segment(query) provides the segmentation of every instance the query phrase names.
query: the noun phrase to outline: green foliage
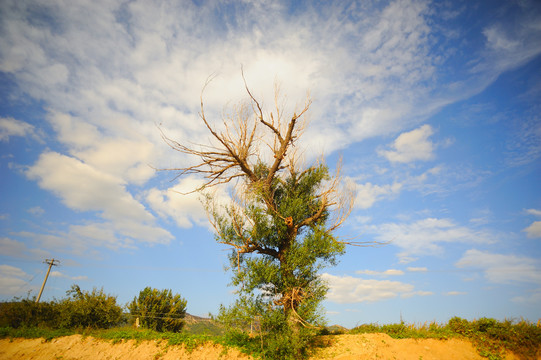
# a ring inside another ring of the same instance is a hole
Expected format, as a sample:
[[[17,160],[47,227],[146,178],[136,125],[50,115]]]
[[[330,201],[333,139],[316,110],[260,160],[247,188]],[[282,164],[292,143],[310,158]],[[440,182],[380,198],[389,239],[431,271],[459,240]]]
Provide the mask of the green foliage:
[[[235,247],[229,258],[233,271],[232,284],[238,287],[239,300],[228,309],[222,307],[218,319],[231,329],[246,330],[254,318],[259,321],[265,357],[288,358],[300,358],[306,356],[306,346],[311,342],[310,338],[324,322],[320,305],[328,289],[318,275],[319,270],[327,266],[336,264],[338,256],[344,252],[344,245],[337,240],[328,229],[329,210],[322,202],[320,193],[325,181],[329,180],[328,168],[322,164],[310,168],[300,174],[293,171],[273,179],[270,187],[255,181],[248,190],[242,208],[237,205],[226,207],[225,213],[219,213],[211,204],[208,209],[214,209],[213,216],[218,229],[217,241]],[[265,180],[269,170],[265,164],[259,163],[256,168],[256,174]]]
[[[38,327],[43,326],[54,327],[58,327],[60,319],[60,306],[55,302],[44,302],[36,303],[34,299],[27,298],[29,299],[15,299],[9,302],[4,302],[0,303],[0,327],[9,327],[13,328],[28,327]]]
[[[222,307],[217,320],[226,326],[226,332],[224,337],[229,345],[242,348],[245,352],[258,355],[267,359],[299,359],[307,357],[315,338],[318,333],[318,329],[313,327],[297,326],[291,323],[286,314],[280,308],[263,310],[265,303],[255,301],[247,297],[241,297],[234,306],[228,308]],[[253,314],[262,314],[257,317]]]
[[[82,291],[78,285],[72,285],[71,289],[67,291],[68,298],[61,301],[58,305],[60,308],[60,327],[69,328],[85,327],[98,328],[108,328],[119,324],[122,318],[122,309],[116,302],[116,297],[108,294],[104,293],[103,289],[98,290],[95,288],[90,292],[86,291]]]
[[[419,326],[407,325],[403,323],[386,325],[368,324],[361,325],[351,330],[350,334],[373,333],[385,333],[394,338],[438,338],[463,337],[473,341],[480,355],[493,360],[504,359],[504,350],[512,351],[523,359],[537,358],[537,354],[541,351],[541,327],[524,321],[514,322],[510,320],[500,321],[489,318],[483,318],[472,321],[453,316],[446,325],[440,325],[436,323]]]
[[[183,318],[185,318],[187,301],[177,294],[173,295],[172,291],[167,289],[162,290],[154,289],[147,286],[144,290],[140,291],[139,296],[135,298],[128,306],[131,315],[140,318],[142,326],[160,332],[166,331],[177,332],[181,331],[184,324]]]
[[[0,327],[0,338],[43,338],[47,341],[51,340],[51,339],[63,336],[73,335],[75,331],[68,329],[55,329],[35,327],[22,327],[18,328],[6,327]]]
[[[119,342],[129,340],[135,340],[138,342],[146,340],[166,340],[169,346],[180,345],[184,346],[189,351],[190,351],[209,342],[212,338],[210,336],[202,335],[197,335],[185,333],[161,332],[149,329],[135,329],[130,327],[128,328],[121,328],[106,330],[102,330],[98,332],[93,332],[92,336],[96,338],[108,340],[115,342]]]
[[[25,328],[39,327],[60,328],[71,329],[79,327],[108,328],[120,324],[122,317],[122,308],[116,304],[116,297],[106,294],[101,290],[94,289],[90,292],[82,291],[77,285],[73,285],[67,293],[69,297],[59,301],[58,300],[36,303],[34,299],[19,299],[9,302],[0,303],[0,325],[15,328],[27,327]]]

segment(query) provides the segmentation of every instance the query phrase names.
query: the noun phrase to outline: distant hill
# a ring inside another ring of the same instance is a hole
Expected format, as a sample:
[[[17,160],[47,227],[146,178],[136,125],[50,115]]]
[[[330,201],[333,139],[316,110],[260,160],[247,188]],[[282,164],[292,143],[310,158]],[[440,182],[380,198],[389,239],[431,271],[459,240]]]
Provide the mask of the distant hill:
[[[326,326],[325,329],[331,334],[343,334],[348,332],[350,330],[340,325],[332,325],[330,326]]]
[[[219,335],[223,335],[224,331],[223,327],[218,323],[210,318],[206,318],[193,315],[186,313],[185,318],[185,323],[184,331],[191,334],[198,334]]]
[[[184,318],[186,322],[190,322],[207,321],[212,321],[212,319],[203,317],[201,317],[187,313],[186,313]]]

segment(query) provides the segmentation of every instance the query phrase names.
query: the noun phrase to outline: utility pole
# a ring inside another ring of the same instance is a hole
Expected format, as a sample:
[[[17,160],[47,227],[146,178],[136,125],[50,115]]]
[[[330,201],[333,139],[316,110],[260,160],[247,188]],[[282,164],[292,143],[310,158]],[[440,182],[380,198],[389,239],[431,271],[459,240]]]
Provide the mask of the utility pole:
[[[59,264],[59,260],[51,259],[45,259],[44,263],[48,264],[49,265],[48,270],[42,285],[38,296],[36,300],[36,304],[37,303],[39,302],[43,291],[50,272],[52,266],[56,266]]]

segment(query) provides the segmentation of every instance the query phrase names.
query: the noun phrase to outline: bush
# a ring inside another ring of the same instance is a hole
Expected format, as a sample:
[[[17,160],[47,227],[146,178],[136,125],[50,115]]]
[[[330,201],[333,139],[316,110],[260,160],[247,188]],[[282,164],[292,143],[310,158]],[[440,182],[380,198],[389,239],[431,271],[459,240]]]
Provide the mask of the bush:
[[[292,324],[280,308],[263,311],[253,304],[253,313],[246,311],[249,306],[233,306],[229,308],[221,307],[219,315],[217,319],[225,328],[226,333],[224,337],[229,345],[233,345],[242,348],[245,352],[256,355],[266,359],[300,359],[307,358],[318,333],[318,329],[311,327],[306,327],[299,324]]]
[[[472,334],[473,333],[473,329],[468,320],[460,318],[461,317],[454,317],[449,320],[447,327],[448,326],[450,330],[456,333],[464,336],[468,336]]]
[[[186,312],[187,301],[177,294],[173,295],[171,290],[160,290],[147,287],[144,290],[140,291],[139,296],[135,298],[128,306],[131,315],[140,318],[143,327],[155,330],[161,332],[166,331],[179,332],[184,325],[184,319]]]
[[[0,304],[0,327],[22,328],[36,327],[61,328],[71,329],[79,327],[108,328],[119,324],[122,318],[122,308],[116,304],[116,297],[106,294],[101,290],[94,289],[90,292],[82,291],[76,284],[66,293],[72,297],[59,301],[43,302],[37,303],[32,299],[16,300]]]
[[[13,301],[0,303],[0,327],[9,327],[13,328],[28,327],[57,327],[59,323],[60,313],[56,302],[44,302],[36,303],[34,299],[27,298],[22,300],[14,299]]]
[[[60,322],[60,326],[67,328],[87,327],[98,328],[107,328],[120,324],[122,317],[122,308],[116,302],[116,297],[104,293],[103,289],[97,290],[95,287],[92,292],[82,291],[78,285],[73,285],[66,295],[72,296],[58,303],[61,315]]]

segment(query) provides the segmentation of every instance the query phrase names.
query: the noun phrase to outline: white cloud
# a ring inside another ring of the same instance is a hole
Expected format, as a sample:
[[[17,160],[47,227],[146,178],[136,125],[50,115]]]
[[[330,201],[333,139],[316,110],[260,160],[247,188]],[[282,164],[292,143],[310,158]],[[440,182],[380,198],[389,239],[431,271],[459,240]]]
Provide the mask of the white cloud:
[[[526,214],[534,215],[537,216],[541,216],[541,210],[533,209],[526,209]]]
[[[373,206],[376,201],[379,201],[387,197],[395,196],[400,193],[400,191],[402,188],[402,184],[396,182],[392,184],[380,185],[376,185],[368,182],[363,184],[357,184],[356,186],[357,194],[355,202],[355,206],[363,209],[367,209]]]
[[[2,237],[1,239],[0,237],[0,252],[2,255],[9,256],[21,256],[26,249],[26,245],[25,244],[12,239],[6,237]]]
[[[433,292],[429,291],[414,291],[412,292],[401,294],[401,298],[410,298],[414,296],[430,296],[434,294]]]
[[[489,243],[494,240],[492,235],[487,232],[457,225],[449,219],[427,218],[411,223],[388,223],[376,225],[372,225],[370,228],[372,232],[376,233],[376,240],[384,242],[389,242],[393,245],[400,247],[403,250],[398,255],[402,262],[406,263],[414,260],[416,256],[427,255],[439,255],[443,253],[442,243]]]
[[[17,295],[24,286],[26,286],[30,276],[25,272],[21,269],[13,266],[7,265],[0,265],[0,295],[13,296]]]
[[[524,304],[531,304],[535,306],[541,303],[541,287],[540,289],[536,289],[534,290],[529,294],[512,298],[512,301],[517,303]]]
[[[428,139],[433,133],[433,128],[429,125],[424,125],[419,128],[408,132],[403,133],[396,138],[392,146],[393,150],[382,150],[377,152],[392,162],[408,163],[415,161],[426,161],[434,158],[434,144]]]
[[[12,76],[21,92],[12,96],[28,96],[44,104],[49,113],[47,120],[55,131],[63,154],[47,150],[27,173],[45,189],[58,195],[68,207],[82,211],[98,211],[115,232],[114,237],[132,237],[138,240],[167,242],[171,235],[155,226],[155,220],[138,200],[144,197],[159,214],[175,218],[179,226],[188,226],[185,215],[174,209],[176,201],[161,189],[141,189],[154,174],[146,164],[167,168],[181,166],[189,161],[181,153],[174,156],[162,142],[154,123],[160,123],[175,140],[207,143],[208,137],[197,117],[200,90],[209,74],[220,74],[204,94],[209,114],[220,116],[224,103],[244,96],[239,64],[243,64],[247,80],[256,96],[261,96],[265,105],[273,104],[272,83],[277,78],[289,96],[289,108],[304,100],[304,92],[310,88],[315,100],[312,110],[313,119],[305,137],[308,151],[318,155],[324,145],[327,153],[364,139],[413,128],[443,106],[481,90],[507,68],[524,61],[527,48],[530,55],[539,53],[537,29],[530,26],[525,42],[515,49],[522,55],[516,58],[506,56],[505,66],[488,66],[476,69],[477,77],[462,82],[458,88],[437,82],[439,54],[432,54],[431,4],[425,1],[409,0],[391,1],[385,5],[327,2],[317,9],[308,6],[294,17],[286,16],[287,6],[279,3],[268,4],[248,3],[238,9],[227,4],[161,3],[130,2],[121,4],[110,2],[72,2],[65,6],[53,3],[41,4],[39,20],[33,2],[6,0],[2,2],[0,42],[0,70]],[[431,128],[427,125],[398,137],[388,156],[396,161],[425,160],[433,156],[433,146],[429,139]],[[357,206],[369,209],[376,201],[400,193],[402,184],[377,185],[368,183],[360,186]],[[498,28],[485,30],[487,49],[503,51],[516,41],[511,35]],[[29,133],[29,126],[9,120],[9,130],[3,130],[1,138]],[[471,63],[491,63],[497,56],[483,58],[476,54]]]
[[[38,181],[40,187],[53,192],[60,197],[67,206],[75,210],[88,211],[102,211],[104,218],[113,219],[131,219],[144,222],[152,221],[152,215],[126,191],[125,186],[122,180],[82,162],[78,159],[53,152],[42,154],[36,163],[28,169],[26,173],[29,178]]]
[[[420,291],[414,291],[413,285],[396,281],[384,280],[368,280],[356,277],[348,276],[337,276],[325,273],[320,276],[329,285],[329,291],[327,295],[327,299],[333,302],[345,304],[347,303],[374,302],[393,298],[400,296],[405,298],[417,295],[422,296],[432,295],[432,292]]]
[[[201,195],[194,191],[204,184],[203,180],[190,177],[180,179],[176,185],[166,190],[161,190],[154,188],[149,190],[146,196],[146,200],[154,211],[162,217],[173,219],[179,227],[188,228],[195,224],[203,225],[208,223],[208,218],[202,204],[200,199]]]
[[[355,273],[358,274],[374,275],[381,276],[395,276],[404,275],[404,271],[395,269],[390,269],[383,271],[363,270],[356,271]]]
[[[150,139],[128,130],[116,136],[102,136],[96,126],[86,122],[82,119],[58,112],[51,112],[48,117],[62,142],[71,145],[71,154],[85,163],[103,172],[121,179],[127,182],[142,185],[156,172],[150,166],[154,159],[153,154],[156,150]],[[119,116],[114,121],[116,128],[123,128],[122,124],[127,120]]]
[[[35,215],[36,216],[40,216],[44,214],[45,212],[45,210],[39,206],[35,206],[33,207],[28,209],[27,211],[31,214]]]
[[[528,238],[540,238],[541,236],[541,221],[536,221],[531,224],[531,225],[524,229],[522,230],[526,233]],[[535,209],[527,209],[525,213],[539,217],[541,216],[541,210]]]
[[[103,218],[107,220],[105,229],[96,231],[96,224],[72,228],[73,232],[83,228],[91,230],[92,236],[99,242],[103,242],[104,235],[103,231],[108,232],[107,239],[115,239],[110,233],[113,229],[121,235],[140,241],[152,243],[167,243],[172,239],[172,235],[167,231],[154,225],[155,219],[151,213],[127,191],[125,182],[119,178],[95,168],[75,158],[52,152],[42,154],[36,163],[27,170],[26,175],[31,179],[37,180],[40,187],[53,192],[62,199],[65,205],[75,210],[84,211],[98,211]],[[86,237],[90,232],[84,231]]]
[[[522,15],[515,21],[504,23],[496,23],[485,28],[483,32],[486,38],[486,56],[497,56],[497,59],[493,59],[490,63],[495,69],[500,70],[514,68],[533,58],[541,52],[541,41],[539,37],[541,30],[538,25],[539,20],[536,16],[534,11],[527,10],[528,4],[525,3],[526,6]]]
[[[525,231],[527,233],[527,237],[530,238],[540,238],[541,236],[541,221],[535,221],[529,226],[522,231]]]
[[[429,270],[425,267],[407,267],[407,271],[412,272],[426,272]]]
[[[509,38],[506,33],[505,33],[500,29],[496,27],[491,27],[484,30],[483,33],[486,37],[487,42],[489,47],[495,50],[502,50],[506,52],[515,50],[520,44],[517,40]]]
[[[34,139],[39,140],[39,138],[36,133],[34,126],[27,123],[23,121],[17,120],[10,117],[6,118],[4,117],[0,117],[0,141],[8,141],[10,137],[17,136],[24,137],[29,136]]]
[[[541,210],[535,209],[525,209],[526,213],[532,215],[541,217]]]
[[[50,274],[51,277],[65,278],[71,280],[78,281],[82,280],[86,280],[89,278],[86,276],[70,276],[63,273],[59,271],[52,271]]]
[[[503,254],[497,254],[473,249],[471,249],[465,252],[463,256],[455,265],[460,268],[479,268],[483,270],[486,278],[491,282],[504,284],[515,283],[530,283],[541,284],[541,263],[538,259],[522,256]]]
[[[450,292],[446,292],[445,295],[450,296],[455,296],[464,295],[468,294],[466,292],[456,291],[448,291]]]
[[[7,18],[0,48],[6,49],[0,63],[3,70],[16,74],[22,89],[37,99],[44,100],[53,113],[69,114],[82,120],[90,131],[84,136],[69,137],[59,131],[59,139],[76,148],[97,135],[110,134],[119,135],[121,128],[139,132],[156,141],[160,140],[151,136],[153,122],[163,122],[168,130],[182,132],[191,139],[198,137],[196,115],[199,93],[206,78],[215,71],[220,75],[204,95],[207,106],[218,114],[225,102],[244,96],[239,64],[243,64],[247,80],[256,95],[263,96],[265,104],[273,104],[272,83],[279,78],[293,103],[303,100],[305,92],[310,89],[319,102],[314,104],[313,135],[324,134],[326,147],[330,151],[366,137],[389,133],[402,127],[402,119],[416,109],[413,94],[425,94],[424,88],[414,85],[420,81],[429,81],[434,70],[427,46],[430,30],[424,17],[430,11],[425,1],[394,1],[382,9],[326,3],[322,12],[309,6],[291,22],[285,14],[286,6],[247,4],[241,12],[226,10],[236,20],[224,25],[223,12],[213,5],[175,4],[152,5],[135,2],[123,5],[105,3],[98,8],[93,4],[79,3],[68,6],[44,5],[40,9],[46,21],[37,22],[29,16],[31,4],[5,3],[17,15]],[[320,153],[320,144],[315,137],[306,136],[316,155]],[[130,127],[124,127],[118,120],[129,116]],[[354,102],[342,101],[344,94],[353,94]],[[364,21],[353,22],[346,14],[353,14]],[[331,125],[324,119],[338,119]]]
[[[317,155],[324,143],[328,152],[368,137],[389,134],[415,125],[446,104],[465,96],[463,89],[481,89],[498,75],[502,68],[487,67],[482,77],[463,82],[463,88],[446,93],[442,89],[452,88],[435,82],[440,54],[431,53],[431,35],[438,30],[431,27],[429,16],[434,10],[428,1],[400,0],[383,5],[330,3],[320,4],[317,9],[308,5],[293,18],[286,14],[288,6],[250,3],[240,9],[223,4],[164,3],[160,5],[136,2],[124,4],[102,2],[100,6],[89,3],[71,3],[68,7],[49,4],[40,7],[43,20],[36,22],[31,2],[4,1],[5,6],[13,16],[6,17],[0,44],[4,50],[0,59],[0,69],[15,75],[22,90],[47,103],[50,109],[80,117],[100,132],[117,134],[119,115],[130,117],[131,128],[150,136],[152,122],[166,119],[167,127],[176,130],[194,127],[199,93],[206,78],[214,72],[221,74],[205,96],[209,106],[219,111],[225,102],[243,93],[238,64],[243,64],[249,82],[257,95],[264,94],[268,104],[272,104],[272,83],[276,77],[280,79],[293,102],[303,99],[304,92],[309,88],[318,101],[314,105],[314,117],[308,138]],[[517,41],[506,30],[493,26],[485,30],[487,49],[506,49]],[[526,40],[519,50],[530,49],[530,54],[538,54],[537,28],[518,20]],[[177,122],[185,114],[191,114],[189,121]],[[492,63],[496,57],[487,57],[482,62]],[[508,58],[507,65],[521,59]],[[480,82],[483,86],[472,86],[471,82]]]
[[[59,252],[90,257],[97,256],[97,248],[104,248],[115,250],[123,248],[135,248],[141,241],[148,244],[163,243],[167,243],[172,239],[172,235],[162,228],[147,224],[130,221],[121,222],[117,221],[113,222],[106,221],[102,222],[89,222],[82,225],[71,225],[64,231],[58,231],[47,233],[44,232],[40,233],[25,231],[16,233],[15,235],[27,238],[32,240],[42,248],[55,253]]]
[[[42,259],[48,256],[49,254],[47,251],[39,249],[33,248],[28,248],[26,244],[22,242],[6,237],[2,237],[0,240],[0,254],[4,256],[8,256],[13,258],[26,259]]]

